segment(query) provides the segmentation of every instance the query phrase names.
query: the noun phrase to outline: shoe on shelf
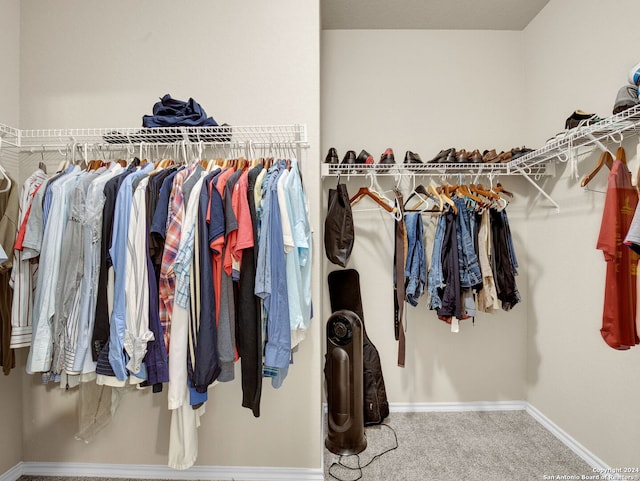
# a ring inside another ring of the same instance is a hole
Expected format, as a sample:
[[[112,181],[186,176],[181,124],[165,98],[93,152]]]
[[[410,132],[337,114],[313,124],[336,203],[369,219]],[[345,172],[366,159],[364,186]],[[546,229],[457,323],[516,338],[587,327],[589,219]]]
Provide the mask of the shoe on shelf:
[[[355,152],[356,151],[350,150],[346,152],[344,157],[341,163],[341,165],[355,165],[356,163],[356,156]]]
[[[453,148],[449,151],[448,151],[447,155],[440,160],[440,163],[444,163],[448,164],[451,163],[455,163],[457,160],[456,156],[457,152],[455,148]]]
[[[640,84],[640,63],[638,63],[630,70],[628,79],[630,84],[637,86],[639,86]]]
[[[393,151],[391,148],[387,148],[383,154],[381,156],[378,164],[381,165],[387,166],[394,165],[395,163],[395,159]],[[386,169],[379,169],[379,172],[384,173],[385,173],[390,169],[384,168]]]
[[[325,159],[325,163],[335,165],[339,164],[339,158],[337,152],[335,148],[331,147],[329,150]]]
[[[486,150],[484,151],[482,161],[485,163],[490,163],[495,162],[498,157],[498,155],[495,149],[490,149],[492,150]]]
[[[511,150],[509,150],[505,152],[501,152],[496,160],[496,162],[503,163],[507,163],[512,160],[512,155]]]
[[[469,161],[469,157],[467,152],[465,149],[461,149],[461,150],[456,152],[455,154],[455,158],[457,163],[468,163]]]
[[[533,151],[533,149],[527,148],[524,145],[522,148],[518,147],[511,149],[511,160],[514,160],[527,154]]]
[[[625,85],[619,89],[615,101],[613,109],[613,113],[614,115],[619,113],[638,104],[639,103],[638,96],[638,87],[634,85]]]
[[[469,162],[474,163],[481,163],[483,158],[483,156],[478,149],[473,150],[469,155],[468,153],[469,161]]]
[[[576,110],[565,120],[565,129],[572,129],[577,127],[581,127],[587,125],[591,125],[595,123],[600,122],[602,119],[595,114],[591,113],[587,113],[581,110]]]
[[[427,162],[430,163],[440,163],[444,162],[447,157],[453,152],[455,152],[455,148],[451,148],[447,149],[444,149],[439,152],[434,158]]]
[[[356,159],[356,163],[359,164],[371,165],[374,164],[374,160],[372,156],[365,150],[363,149],[360,153]]]
[[[411,151],[406,151],[404,162],[406,164],[421,164],[423,163],[421,159],[419,154]]]

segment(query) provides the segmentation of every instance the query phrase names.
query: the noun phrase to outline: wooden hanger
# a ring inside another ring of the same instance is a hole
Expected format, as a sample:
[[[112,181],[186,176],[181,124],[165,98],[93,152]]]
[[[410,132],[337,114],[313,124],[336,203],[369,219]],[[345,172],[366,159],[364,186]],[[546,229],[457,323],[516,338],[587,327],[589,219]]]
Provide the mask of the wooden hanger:
[[[350,203],[353,204],[357,203],[360,200],[365,197],[369,197],[370,198],[388,212],[392,213],[396,210],[386,202],[379,197],[377,193],[370,191],[368,187],[361,187],[356,194],[350,198]]]
[[[499,198],[499,195],[496,193],[491,191],[485,190],[481,184],[476,185],[472,184],[469,185],[469,190],[486,198],[494,200]]]
[[[462,195],[464,197],[468,199],[473,200],[481,205],[483,205],[484,204],[483,199],[472,193],[467,185],[460,185],[458,189],[458,193]]]
[[[610,169],[613,163],[613,159],[611,153],[608,151],[603,151],[595,167],[582,179],[581,183],[581,187],[585,187],[595,176],[601,169],[605,164],[606,164]],[[626,156],[623,151],[624,162],[626,163]]]
[[[504,189],[504,188],[501,183],[497,183],[496,187],[492,190],[495,192],[504,194],[509,197],[512,198],[514,197],[514,194]]]
[[[437,201],[439,206],[439,210],[442,211],[444,206],[444,202],[442,198],[433,184],[430,183],[427,188],[427,190]]]
[[[458,210],[455,204],[451,198],[449,192],[449,187],[451,186],[441,186],[438,190],[439,193],[441,197],[446,204],[448,204],[455,214],[458,214]]]

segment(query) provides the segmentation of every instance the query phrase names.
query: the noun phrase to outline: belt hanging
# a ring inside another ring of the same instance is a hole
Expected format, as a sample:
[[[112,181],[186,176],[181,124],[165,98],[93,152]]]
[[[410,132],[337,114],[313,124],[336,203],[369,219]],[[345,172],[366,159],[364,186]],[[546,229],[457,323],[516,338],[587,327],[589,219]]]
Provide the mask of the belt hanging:
[[[395,339],[399,341],[398,352],[398,366],[404,367],[405,363],[405,335],[402,321],[403,317],[405,292],[405,277],[404,273],[406,260],[407,242],[406,226],[404,220],[403,201],[402,194],[396,189],[394,189],[396,207],[399,213],[395,223],[394,259],[394,329]]]

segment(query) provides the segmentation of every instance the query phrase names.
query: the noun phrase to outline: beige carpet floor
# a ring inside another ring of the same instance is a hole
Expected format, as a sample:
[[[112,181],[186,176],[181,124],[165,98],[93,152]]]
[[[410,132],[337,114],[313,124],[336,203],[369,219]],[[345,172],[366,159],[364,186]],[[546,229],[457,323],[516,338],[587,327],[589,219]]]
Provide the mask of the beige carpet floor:
[[[392,413],[383,426],[370,427],[365,430],[368,446],[359,456],[342,457],[342,463],[354,469],[332,464],[339,462],[341,457],[326,450],[324,459],[325,479],[351,481],[359,479],[371,481],[543,481],[545,475],[555,477],[559,475],[577,476],[594,474],[592,468],[528,414],[524,411],[505,411],[501,412],[417,413]],[[77,478],[22,476],[19,481],[117,481],[113,478]],[[393,447],[396,441],[390,426],[397,435],[397,448],[375,459],[376,455]],[[357,470],[358,462],[362,465],[372,462],[361,470]]]

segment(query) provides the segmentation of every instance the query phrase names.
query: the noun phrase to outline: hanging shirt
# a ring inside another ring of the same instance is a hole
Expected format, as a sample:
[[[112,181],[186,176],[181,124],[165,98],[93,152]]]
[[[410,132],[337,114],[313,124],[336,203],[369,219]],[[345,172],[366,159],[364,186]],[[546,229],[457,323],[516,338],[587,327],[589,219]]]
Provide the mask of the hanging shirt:
[[[218,257],[214,252],[214,272],[214,276],[220,276],[218,331],[218,344],[221,367],[221,371],[218,381],[227,382],[235,379],[234,367],[233,363],[237,358],[235,335],[235,303],[231,275],[224,270],[224,261],[228,247],[233,240],[229,233],[237,230],[238,226],[231,200],[231,194],[230,190],[237,179],[236,172],[232,169],[227,169],[214,178],[215,188],[221,196],[224,213],[224,235],[221,253]]]
[[[496,288],[498,297],[501,301],[503,310],[507,311],[520,302],[521,298],[515,280],[516,268],[513,263],[514,257],[512,253],[510,230],[506,221],[506,210],[498,211],[491,209],[490,214],[491,235],[493,246],[492,256],[493,266],[493,271],[496,282]]]
[[[8,259],[0,264],[0,363],[3,367],[4,374],[9,374],[10,370],[15,366],[15,356],[14,352],[10,347],[11,316],[12,300],[12,291],[9,286],[11,271],[11,259]],[[15,234],[18,226],[19,204],[19,198],[17,186],[13,180],[11,187],[8,191],[0,192],[0,244],[4,246],[11,246],[15,240]],[[1,182],[0,188],[6,188],[5,183]]]
[[[268,259],[271,291],[269,295],[264,301],[268,311],[267,329],[268,335],[265,350],[265,366],[273,367],[286,371],[289,365],[291,350],[291,340],[287,286],[286,282],[284,245],[282,233],[281,218],[277,194],[277,184],[278,176],[282,174],[285,165],[280,164],[280,169],[271,180],[268,185],[268,194],[262,201],[266,200],[269,210],[268,235],[270,246],[270,255]]]
[[[84,265],[80,296],[81,301],[76,348],[76,355],[73,363],[72,372],[81,372],[88,376],[96,371],[96,364],[91,353],[90,346],[95,321],[98,283],[99,279],[100,258],[102,239],[102,229],[103,209],[105,201],[104,188],[107,182],[123,171],[123,167],[114,161],[112,166],[93,181],[87,190],[85,211],[83,216],[84,238],[83,236]]]
[[[60,265],[59,281],[56,290],[56,299],[54,319],[54,349],[52,367],[53,372],[60,373],[65,369],[68,373],[77,374],[73,369],[76,352],[78,334],[81,285],[84,268],[84,251],[81,247],[84,243],[84,229],[82,223],[85,207],[86,192],[90,184],[99,174],[94,171],[81,174],[70,199],[69,211],[67,216]]]
[[[110,330],[108,356],[109,362],[118,380],[124,382],[127,378],[127,360],[124,353],[125,334],[127,323],[126,298],[127,278],[130,274],[127,268],[127,244],[129,224],[133,199],[132,183],[137,178],[146,175],[153,169],[153,165],[149,164],[124,179],[116,199],[114,221],[111,246],[109,252],[112,261],[115,274],[113,309],[110,321]],[[131,374],[142,380],[146,378],[146,372],[141,364],[140,371],[132,371]]]
[[[125,283],[125,306],[126,310],[125,323],[126,327],[124,341],[124,348],[129,358],[126,367],[129,372],[136,373],[140,371],[142,363],[147,351],[147,343],[155,338],[149,328],[149,287],[147,267],[147,246],[146,207],[145,191],[149,182],[149,177],[144,177],[139,182],[134,193],[127,235],[126,252],[127,275]]]
[[[211,180],[219,172],[215,172],[207,175],[203,180],[203,184],[200,192],[199,207],[197,216],[198,236],[195,240],[199,255],[198,259],[200,274],[200,284],[199,288],[200,302],[199,328],[196,333],[192,333],[195,337],[195,353],[194,366],[192,370],[191,384],[199,392],[206,392],[207,388],[217,379],[220,373],[220,366],[217,345],[217,335],[215,311],[216,310],[212,269],[211,251],[209,247],[209,227],[206,219],[210,200],[208,186]]]
[[[37,279],[38,263],[28,258],[25,253],[23,243],[34,197],[42,185],[48,178],[44,171],[37,169],[24,183],[22,189],[19,214],[19,229],[13,249],[13,261],[10,284],[13,290],[13,296],[11,318],[11,348],[27,347],[31,344],[32,326],[33,296]]]
[[[623,245],[622,241],[629,229],[638,201],[638,195],[631,183],[631,175],[625,163],[617,159],[613,163],[609,176],[601,227],[596,248],[602,250],[606,264],[605,291],[601,334],[605,342],[614,349],[625,350],[640,343],[637,333],[636,318],[637,293],[636,288],[638,255],[630,249]]]
[[[199,203],[199,195],[203,180],[200,171],[194,175],[199,177],[193,188],[193,193],[186,207],[182,221],[182,227],[183,231],[176,254],[174,266],[175,278],[175,294],[171,325],[172,329],[172,336],[169,353],[169,373],[168,404],[170,410],[176,409],[189,401],[189,392],[183,388],[188,384],[187,367],[189,349],[193,347],[189,345],[191,293],[191,278],[196,219]],[[192,356],[195,357],[195,353],[192,348]]]
[[[312,233],[309,212],[308,200],[303,188],[297,159],[292,159],[290,173],[285,186],[288,191],[291,208],[290,217],[292,225],[294,244],[298,252],[298,260],[301,277],[300,295],[301,299],[302,321],[296,328],[307,329],[313,316],[311,293],[312,244]]]
[[[168,353],[170,342],[170,326],[174,303],[175,283],[174,261],[179,247],[182,222],[184,214],[184,206],[182,190],[182,185],[190,174],[192,170],[187,168],[177,173],[174,178],[169,204],[166,233],[160,276],[159,290],[160,314],[160,319],[164,334],[165,346]]]
[[[478,247],[479,261],[482,275],[483,283],[482,289],[479,290],[477,296],[477,309],[483,312],[492,312],[500,308],[500,303],[497,296],[496,288],[492,269],[491,254],[491,244],[492,246],[490,231],[490,217],[489,210],[485,209],[480,216],[480,222],[478,236]]]
[[[251,215],[249,210],[248,195],[248,169],[239,178],[238,182],[234,185],[232,197],[232,206],[238,223],[238,227],[236,235],[236,241],[230,253],[232,264],[232,277],[234,281],[239,281],[242,257],[243,250],[254,246],[253,229]]]
[[[98,272],[98,282],[96,290],[96,300],[93,332],[92,330],[91,351],[93,360],[97,362],[100,353],[109,339],[109,324],[110,310],[107,293],[109,282],[109,271],[112,265],[112,261],[109,252],[111,247],[115,209],[115,205],[120,187],[125,178],[135,172],[136,164],[132,163],[126,170],[107,181],[103,190],[104,197],[101,230],[100,257]],[[96,372],[111,376],[115,375],[107,359],[100,366],[96,366]]]
[[[70,198],[74,190],[81,170],[76,166],[74,170],[67,175],[61,177],[50,186],[51,192],[51,205],[49,213],[49,219],[44,229],[40,259],[40,266],[34,302],[33,331],[32,343],[27,362],[27,373],[46,372],[50,370],[52,361],[54,332],[52,332],[53,318],[55,311],[55,294],[59,276],[64,230],[68,213]]]
[[[461,296],[458,253],[458,247],[455,215],[451,209],[443,215],[445,222],[445,227],[442,245],[441,259],[442,265],[442,277],[444,281],[444,287],[438,289],[438,295],[442,301],[442,305],[437,310],[438,318],[448,323],[452,323],[452,318],[463,319]]]

